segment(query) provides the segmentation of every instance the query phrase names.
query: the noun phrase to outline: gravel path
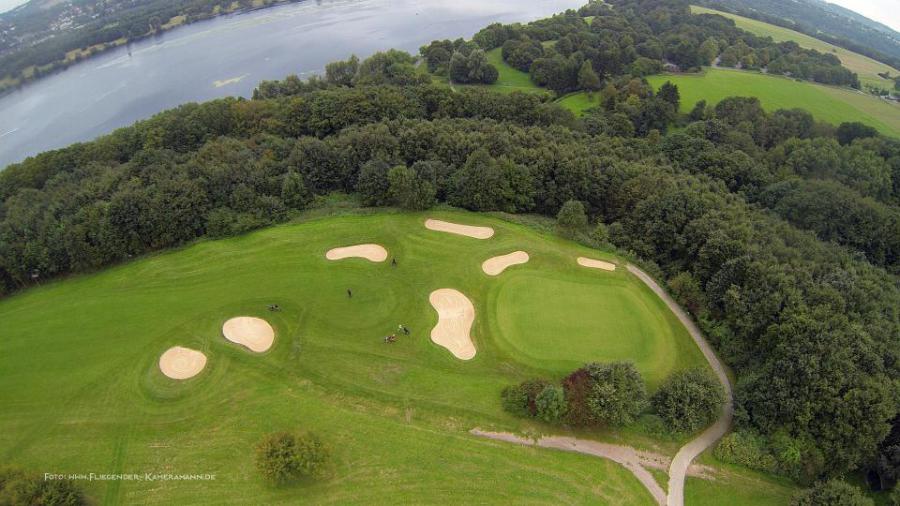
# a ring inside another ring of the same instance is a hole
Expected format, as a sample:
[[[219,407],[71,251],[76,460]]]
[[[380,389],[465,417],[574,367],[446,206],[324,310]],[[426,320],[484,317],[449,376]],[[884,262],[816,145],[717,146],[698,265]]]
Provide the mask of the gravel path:
[[[666,502],[667,506],[684,506],[684,485],[686,472],[694,458],[711,446],[729,430],[733,416],[733,394],[731,384],[725,372],[725,368],[694,323],[673,299],[649,276],[638,268],[628,264],[627,269],[642,281],[662,299],[683,324],[702,352],[718,378],[724,389],[726,398],[723,413],[719,420],[694,439],[681,448],[673,459],[669,468],[668,496]]]
[[[618,463],[626,468],[641,482],[654,498],[657,503],[662,506],[666,504],[666,494],[646,467],[657,468],[664,467],[667,460],[664,456],[651,453],[638,451],[628,446],[616,445],[564,436],[546,436],[535,439],[531,439],[504,432],[497,432],[483,431],[476,428],[469,432],[474,435],[491,439],[532,446],[537,446],[581,453],[606,458]]]
[[[726,398],[722,416],[696,438],[684,445],[671,460],[664,456],[650,452],[639,451],[627,446],[610,444],[564,436],[545,436],[532,439],[505,432],[494,432],[472,429],[470,433],[480,437],[520,444],[543,447],[588,454],[612,460],[627,468],[645,487],[660,506],[684,506],[684,484],[686,475],[706,477],[708,469],[692,464],[693,460],[722,437],[730,428],[733,416],[733,398],[732,387],[722,364],[695,324],[674,300],[647,274],[633,265],[627,265],[627,269],[644,283],[663,300],[685,327],[702,352],[724,388]],[[664,469],[668,466],[668,495],[657,482],[647,468]]]

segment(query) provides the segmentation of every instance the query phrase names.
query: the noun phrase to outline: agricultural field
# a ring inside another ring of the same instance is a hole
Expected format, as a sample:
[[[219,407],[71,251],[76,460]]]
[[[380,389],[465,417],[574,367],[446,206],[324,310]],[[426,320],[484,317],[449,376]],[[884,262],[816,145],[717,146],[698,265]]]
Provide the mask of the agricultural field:
[[[0,301],[0,317],[7,332],[0,346],[0,395],[6,408],[0,416],[0,450],[6,463],[52,473],[186,473],[215,475],[208,481],[94,481],[82,485],[99,503],[282,503],[301,499],[315,503],[440,503],[449,489],[462,502],[652,504],[654,499],[625,467],[598,457],[478,438],[467,431],[474,428],[520,432],[562,431],[504,413],[498,395],[504,386],[536,375],[555,380],[584,361],[633,360],[652,389],[671,371],[706,365],[702,355],[667,307],[614,256],[498,219],[471,213],[440,211],[426,215],[385,212],[325,218],[279,226],[235,238],[204,242],[88,275],[46,284]],[[272,488],[255,472],[252,448],[264,434],[284,430],[315,431],[334,454],[326,480]],[[433,330],[446,316],[433,292],[444,287],[461,292],[475,310],[470,334],[449,336],[474,346],[474,357],[458,358],[458,342],[438,344]],[[264,348],[242,347],[222,324],[236,315],[265,320],[275,335]],[[578,435],[619,442],[672,455],[677,444],[648,431],[627,427],[621,430]],[[160,371],[162,353],[173,346],[199,351],[206,358],[190,379],[173,379]],[[425,228],[426,217],[490,228],[494,233],[486,240]],[[488,276],[481,262],[517,250],[528,252],[528,260]],[[611,263],[615,270],[587,268],[575,262],[579,255]],[[721,491],[688,484],[689,497],[709,496],[711,502]],[[382,337],[396,332],[400,323],[411,331],[389,344]]]
[[[899,70],[868,57],[834,45],[799,32],[760,21],[729,13],[698,6],[691,6],[691,11],[695,14],[717,14],[733,20],[737,27],[759,36],[770,37],[777,42],[793,41],[804,48],[816,50],[823,53],[832,53],[840,59],[843,65],[853,72],[857,73],[862,84],[877,87],[888,90],[893,90],[894,82],[877,75],[885,72],[892,76],[900,74]]]

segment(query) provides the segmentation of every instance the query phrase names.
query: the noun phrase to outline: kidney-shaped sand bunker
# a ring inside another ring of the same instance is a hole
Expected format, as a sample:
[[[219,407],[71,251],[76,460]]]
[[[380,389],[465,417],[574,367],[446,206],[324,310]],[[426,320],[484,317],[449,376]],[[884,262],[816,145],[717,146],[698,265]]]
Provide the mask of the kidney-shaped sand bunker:
[[[223,326],[223,334],[226,339],[230,341],[244,346],[254,352],[261,353],[267,351],[273,344],[275,335],[274,330],[269,323],[264,320],[259,318],[242,316],[229,319]]]
[[[207,362],[207,358],[202,352],[184,347],[176,346],[165,351],[159,358],[159,368],[164,375],[172,379],[181,380],[187,379],[197,375],[203,370]]]
[[[356,257],[366,259],[373,262],[382,262],[386,260],[388,256],[388,252],[383,246],[376,244],[362,244],[352,246],[333,248],[326,253],[327,260],[337,260]]]
[[[517,251],[504,255],[496,256],[484,261],[482,265],[482,270],[487,274],[491,276],[496,276],[500,274],[508,267],[515,265],[527,263],[529,260],[529,256],[527,252],[521,251]]]
[[[474,307],[469,299],[460,292],[454,289],[445,288],[433,291],[428,299],[438,314],[438,324],[432,329],[431,338],[433,342],[447,349],[456,357],[463,360],[469,360],[475,356],[476,350],[472,342],[470,334],[475,314]]]
[[[490,227],[463,225],[434,219],[427,219],[424,226],[430,230],[461,235],[478,239],[490,239],[494,234],[494,230]]]
[[[598,269],[610,271],[614,271],[616,268],[615,264],[605,261],[583,257],[578,257],[577,262],[579,265],[584,267]]]

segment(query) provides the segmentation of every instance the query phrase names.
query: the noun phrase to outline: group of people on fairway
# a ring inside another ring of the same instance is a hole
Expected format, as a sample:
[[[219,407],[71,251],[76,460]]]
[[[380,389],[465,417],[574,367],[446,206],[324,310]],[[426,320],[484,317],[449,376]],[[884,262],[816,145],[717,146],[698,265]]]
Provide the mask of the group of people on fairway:
[[[385,336],[384,341],[386,343],[392,343],[396,341],[397,337],[396,333],[392,333],[392,334]],[[398,324],[398,332],[402,332],[404,335],[409,336],[410,332],[408,328],[402,324]]]

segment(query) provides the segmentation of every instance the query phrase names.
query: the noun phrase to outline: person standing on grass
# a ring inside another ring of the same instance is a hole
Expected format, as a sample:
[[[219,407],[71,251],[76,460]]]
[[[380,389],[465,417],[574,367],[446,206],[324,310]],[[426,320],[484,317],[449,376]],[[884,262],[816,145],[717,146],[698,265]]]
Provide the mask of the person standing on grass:
[[[352,290],[348,288],[347,291],[348,298],[352,298]]]
[[[397,267],[398,264],[397,263],[396,258],[392,258],[392,264],[391,262],[392,267]]]

